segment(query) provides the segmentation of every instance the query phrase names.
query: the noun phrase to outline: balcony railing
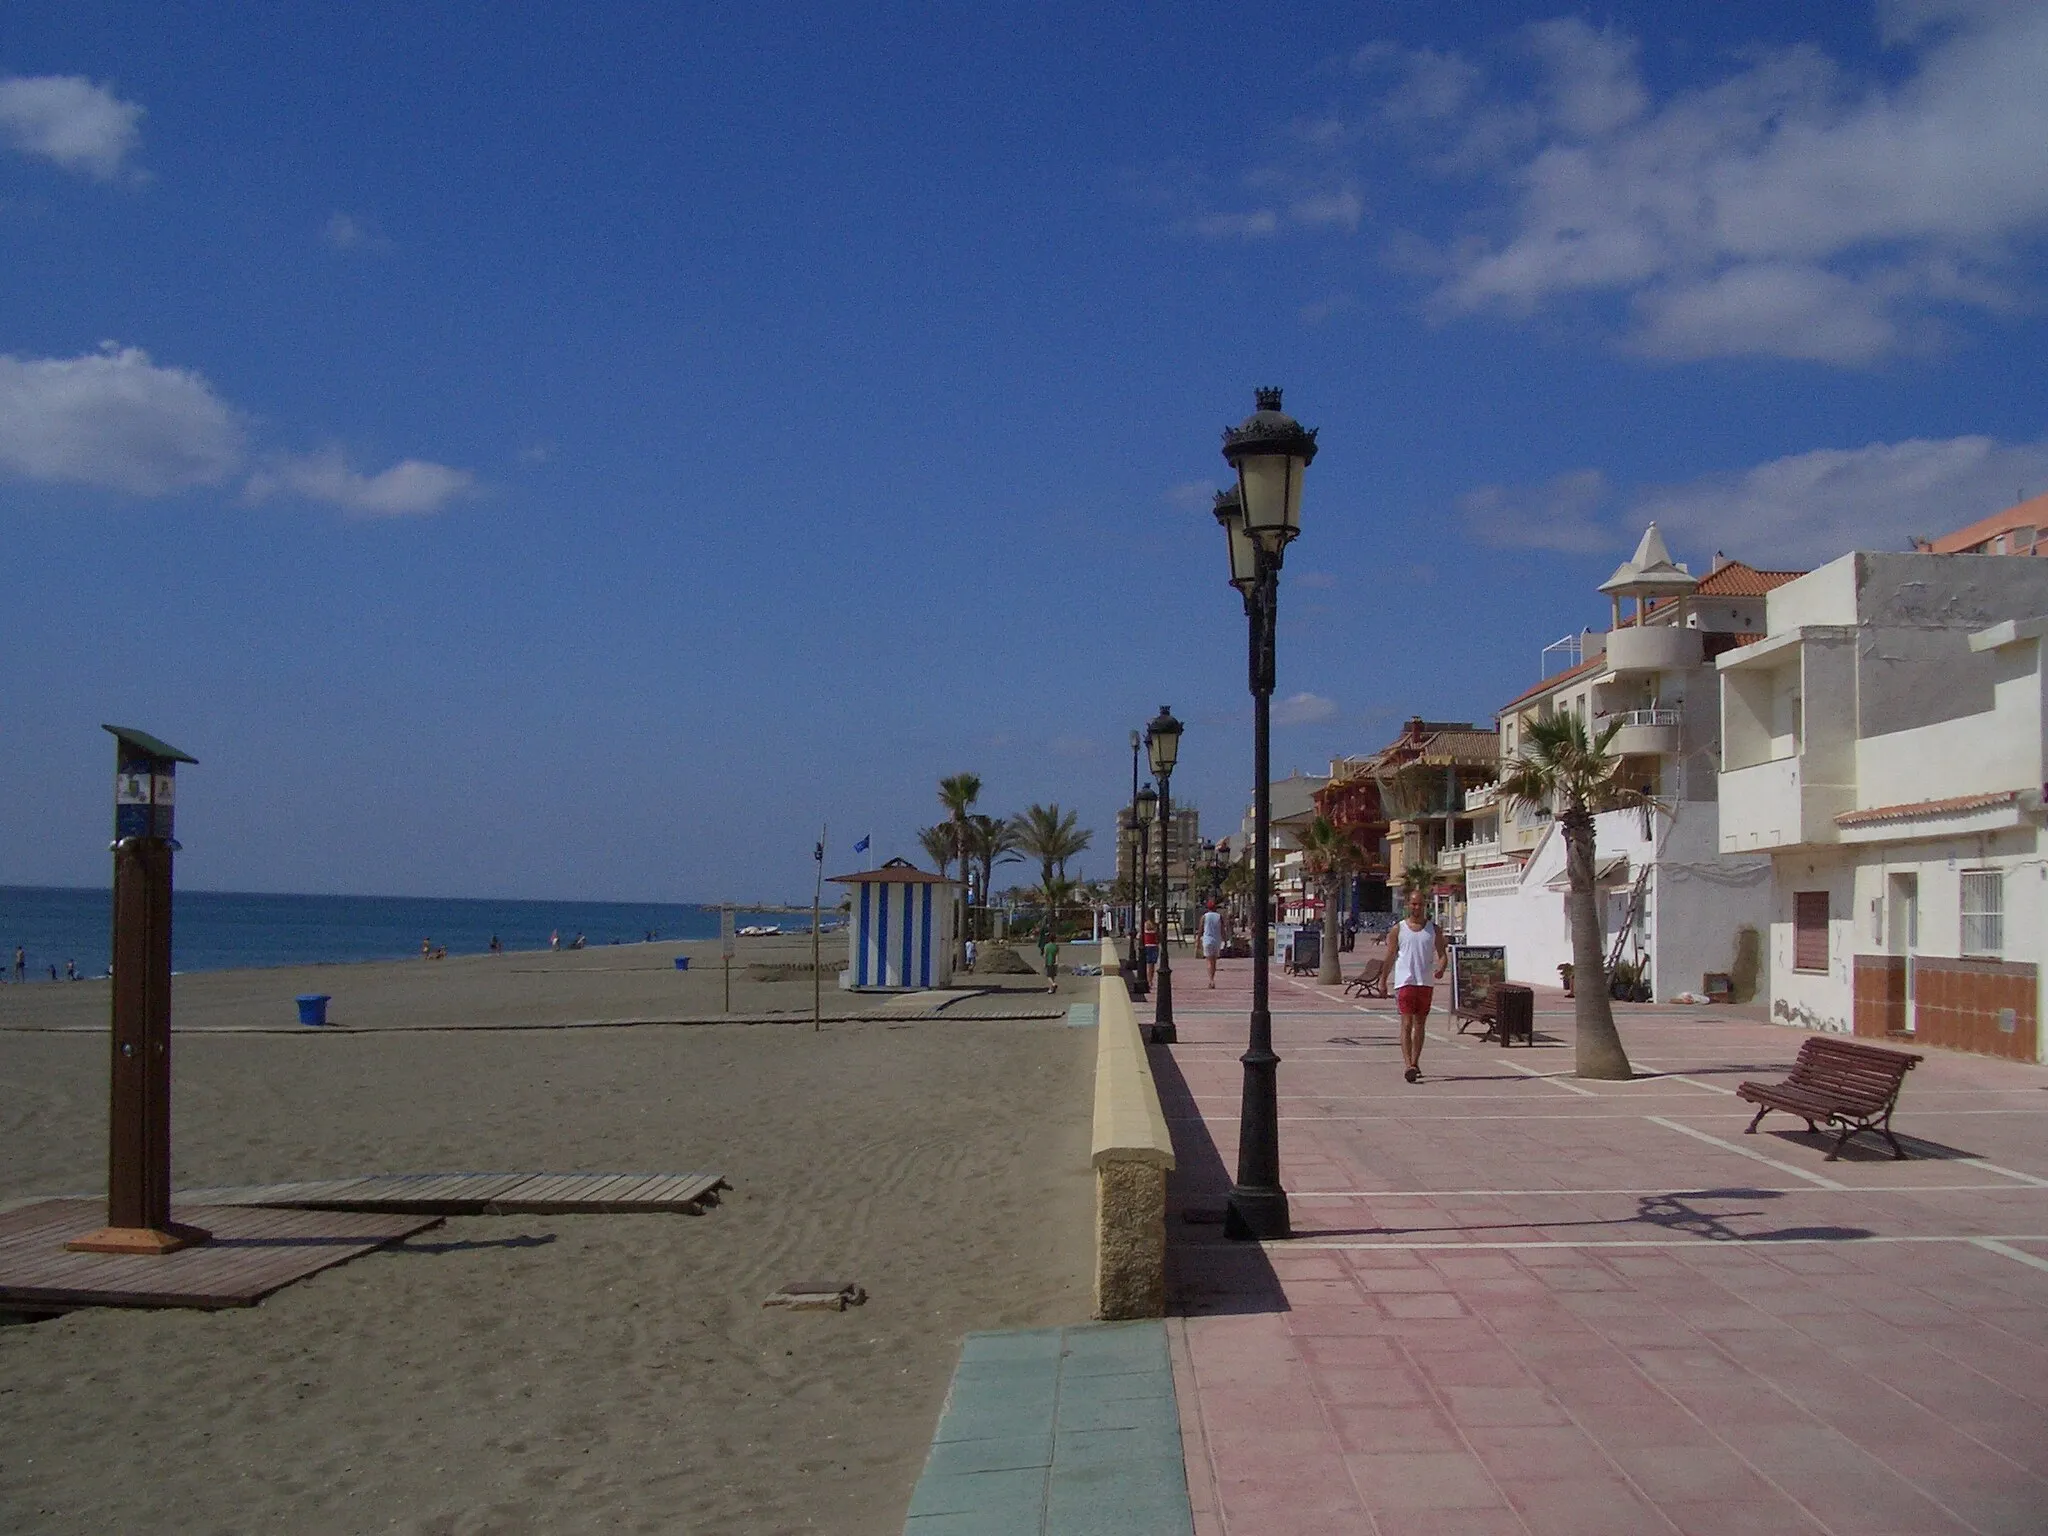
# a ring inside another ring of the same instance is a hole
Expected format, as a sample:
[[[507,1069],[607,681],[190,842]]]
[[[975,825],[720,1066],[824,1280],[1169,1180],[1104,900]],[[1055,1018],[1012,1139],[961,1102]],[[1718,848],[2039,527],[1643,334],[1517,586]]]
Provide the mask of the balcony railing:
[[[1606,717],[1608,722],[1612,723],[1618,720],[1624,729],[1631,727],[1675,727],[1682,724],[1682,712],[1674,708],[1652,708],[1628,711]]]

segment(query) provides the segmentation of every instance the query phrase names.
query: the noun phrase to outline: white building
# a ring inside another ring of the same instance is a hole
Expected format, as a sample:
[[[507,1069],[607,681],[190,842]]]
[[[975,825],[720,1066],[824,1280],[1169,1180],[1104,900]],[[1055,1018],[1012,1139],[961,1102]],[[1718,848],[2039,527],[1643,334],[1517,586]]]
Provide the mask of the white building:
[[[1770,917],[1770,864],[1767,855],[1722,849],[1716,803],[1721,729],[1715,657],[1763,633],[1766,593],[1800,575],[1722,560],[1702,579],[1672,560],[1653,523],[1633,555],[1600,589],[1612,599],[1613,629],[1604,634],[1588,631],[1575,643],[1584,658],[1536,685],[1503,708],[1498,725],[1502,760],[1518,757],[1528,721],[1561,713],[1578,715],[1592,734],[1618,723],[1610,749],[1624,759],[1622,782],[1653,797],[1654,808],[1603,813],[1595,818],[1596,867],[1607,953],[1644,971],[1655,998],[1706,991],[1708,976],[1728,976],[1737,999],[1753,996],[1765,986],[1762,937]],[[1476,814],[1473,844],[1452,852],[1464,863],[1468,942],[1505,945],[1510,979],[1556,985],[1559,966],[1572,960],[1564,844],[1553,816],[1534,807],[1500,804],[1490,788],[1469,794],[1466,808]],[[1623,599],[1636,605],[1624,618]]]
[[[1776,870],[1768,947],[1773,1017],[1790,1024],[1875,1037],[1910,1034],[1929,1044],[2041,1060],[2041,967],[2048,958],[2048,843],[2042,834],[2048,691],[2041,654],[2048,625],[2048,562],[1971,555],[1852,553],[1770,593],[1766,637],[1719,657],[1723,726],[1720,846],[1726,855],[1768,854]]]

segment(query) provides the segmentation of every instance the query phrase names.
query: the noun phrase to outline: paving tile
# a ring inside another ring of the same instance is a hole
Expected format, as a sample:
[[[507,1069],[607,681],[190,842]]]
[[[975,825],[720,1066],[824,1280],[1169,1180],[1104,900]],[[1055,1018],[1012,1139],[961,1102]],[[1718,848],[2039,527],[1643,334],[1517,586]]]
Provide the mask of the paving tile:
[[[1522,1425],[1518,1426],[1464,1426],[1463,1433],[1470,1446],[1497,1481],[1525,1482],[1613,1478],[1617,1466],[1587,1431],[1575,1425]]]
[[[1454,1420],[1461,1425],[1492,1426],[1555,1425],[1571,1422],[1558,1400],[1539,1387],[1450,1384],[1439,1387],[1439,1391]]]
[[[1504,1509],[1506,1501],[1478,1458],[1468,1452],[1387,1452],[1358,1452],[1345,1458],[1360,1494],[1376,1518],[1381,1511]]]
[[[1332,1405],[1327,1411],[1338,1442],[1345,1452],[1458,1452],[1466,1448],[1458,1427],[1444,1411],[1432,1402],[1393,1406],[1377,1405]]]
[[[1619,1478],[1588,1478],[1572,1481],[1508,1482],[1503,1485],[1509,1504],[1518,1513],[1533,1536],[1641,1536],[1664,1525],[1653,1504]]]
[[[1724,1499],[1693,1503],[1661,1503],[1658,1512],[1684,1536],[1828,1536],[1827,1532],[1789,1499],[1780,1496],[1762,1501]]]
[[[1776,1492],[1735,1453],[1720,1443],[1707,1442],[1673,1446],[1617,1448],[1613,1457],[1637,1488],[1656,1503],[1681,1503],[1720,1499],[1751,1503],[1768,1503]]]

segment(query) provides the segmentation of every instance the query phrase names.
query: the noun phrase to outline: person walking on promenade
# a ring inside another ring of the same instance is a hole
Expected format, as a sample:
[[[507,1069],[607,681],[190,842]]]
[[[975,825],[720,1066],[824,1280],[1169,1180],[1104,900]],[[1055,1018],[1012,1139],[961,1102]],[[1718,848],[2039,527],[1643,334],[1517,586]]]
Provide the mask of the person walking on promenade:
[[[1057,992],[1058,958],[1059,945],[1056,933],[1048,926],[1041,945],[1048,992]]]
[[[26,966],[25,949],[18,945],[14,957],[14,978],[17,983],[25,982],[25,972]]]
[[[1414,890],[1408,896],[1406,917],[1389,931],[1382,966],[1391,973],[1391,982],[1399,1011],[1405,1080],[1411,1084],[1420,1080],[1419,1058],[1433,995],[1433,980],[1442,977],[1447,965],[1447,939],[1427,915],[1422,891]]]
[[[1209,989],[1215,989],[1217,965],[1222,945],[1222,918],[1212,898],[1207,903],[1200,922],[1199,937],[1200,951],[1206,963]]]

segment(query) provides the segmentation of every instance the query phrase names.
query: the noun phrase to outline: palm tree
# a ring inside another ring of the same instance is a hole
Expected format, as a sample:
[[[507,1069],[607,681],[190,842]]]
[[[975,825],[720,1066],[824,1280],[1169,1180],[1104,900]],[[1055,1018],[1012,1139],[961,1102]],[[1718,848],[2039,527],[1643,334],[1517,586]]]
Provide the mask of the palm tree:
[[[1017,861],[1018,833],[1014,824],[1008,820],[974,813],[968,817],[968,849],[970,856],[979,867],[978,889],[984,909],[989,901],[994,868],[997,864]]]
[[[959,947],[957,961],[964,968],[965,960],[967,894],[964,885],[968,874],[967,815],[979,795],[982,786],[979,776],[970,772],[962,772],[940,779],[937,796],[950,814],[955,854],[960,868],[963,885],[959,909],[962,921],[956,924],[956,943]]]
[[[1041,934],[1045,935],[1056,933],[1057,912],[1073,903],[1075,892],[1075,884],[1062,875],[1049,875],[1036,890],[1027,893],[1029,898],[1039,903],[1042,911]]]
[[[1509,763],[1497,791],[1506,800],[1555,814],[1565,843],[1569,886],[1568,903],[1575,969],[1576,1071],[1580,1077],[1625,1081],[1633,1072],[1615,1026],[1603,956],[1603,938],[1596,899],[1594,818],[1600,811],[1651,804],[1647,797],[1617,781],[1624,760],[1609,750],[1621,721],[1612,722],[1593,737],[1578,714],[1560,713],[1527,724],[1520,756]]]
[[[1018,835],[1016,847],[1026,855],[1037,858],[1041,864],[1041,889],[1052,880],[1055,870],[1064,879],[1067,860],[1085,851],[1092,841],[1092,832],[1077,827],[1078,815],[1072,811],[1062,812],[1056,802],[1050,805],[1033,804],[1013,822]]]
[[[1338,985],[1343,981],[1339,953],[1337,909],[1342,880],[1360,872],[1365,866],[1364,852],[1352,834],[1320,814],[1315,816],[1299,836],[1308,872],[1320,878],[1323,901],[1321,962],[1317,981],[1323,985]]]
[[[945,876],[954,851],[954,834],[951,825],[942,823],[920,829],[917,834],[920,846],[928,857],[932,859],[939,874]]]

